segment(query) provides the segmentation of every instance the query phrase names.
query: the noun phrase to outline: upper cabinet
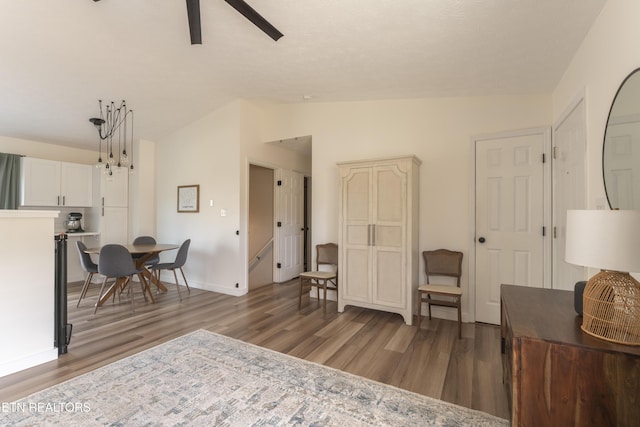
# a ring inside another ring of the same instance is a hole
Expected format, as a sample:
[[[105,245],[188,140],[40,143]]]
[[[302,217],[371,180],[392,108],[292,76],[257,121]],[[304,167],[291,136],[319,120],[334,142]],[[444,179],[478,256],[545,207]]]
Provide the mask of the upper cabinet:
[[[48,206],[88,207],[92,205],[92,165],[71,163],[24,157],[21,166],[21,206]]]

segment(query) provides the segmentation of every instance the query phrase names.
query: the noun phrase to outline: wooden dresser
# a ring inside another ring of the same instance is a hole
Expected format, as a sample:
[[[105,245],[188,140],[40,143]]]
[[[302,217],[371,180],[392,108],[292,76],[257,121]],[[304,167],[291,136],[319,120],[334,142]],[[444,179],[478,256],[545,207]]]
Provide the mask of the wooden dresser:
[[[503,358],[503,380],[507,389],[513,426],[640,426],[640,347],[619,345],[595,338],[581,331],[582,318],[576,315],[573,306],[573,292],[507,285],[501,285],[501,327]]]

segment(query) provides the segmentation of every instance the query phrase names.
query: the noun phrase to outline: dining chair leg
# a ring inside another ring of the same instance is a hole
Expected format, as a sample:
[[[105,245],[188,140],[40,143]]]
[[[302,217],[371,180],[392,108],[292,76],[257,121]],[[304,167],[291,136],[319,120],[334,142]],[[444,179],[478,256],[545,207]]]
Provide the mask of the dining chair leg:
[[[87,276],[84,283],[80,296],[77,303],[77,307],[79,307],[79,305],[82,299],[85,298],[87,291],[94,273],[90,272]]]
[[[422,301],[422,293],[420,292],[418,292],[418,308],[417,312],[418,316],[417,323],[418,329],[420,329],[421,321],[421,317],[422,317],[421,313]]]
[[[327,281],[325,280],[324,279],[323,284],[324,297],[323,306],[323,313],[326,313],[327,294]]]
[[[178,282],[178,278],[175,269],[172,269],[174,275],[175,281],[176,286],[180,301],[182,301],[180,289],[180,286]]]
[[[461,339],[461,301],[459,297],[457,300],[458,324],[458,338]]]
[[[129,286],[130,298],[131,303],[131,307],[132,313],[135,313],[134,302],[134,295],[133,286]],[[130,281],[130,277],[128,277],[126,282],[124,283],[128,283]]]
[[[143,280],[141,276],[143,275],[139,274],[138,273],[138,277],[140,282],[141,289],[145,302],[148,302],[149,300],[147,297],[147,291],[144,284]]]
[[[153,270],[152,275],[156,276],[155,277],[156,281],[157,284],[160,280],[160,274],[161,270],[158,269],[154,271]],[[156,287],[156,293],[159,294],[160,292],[160,288],[158,287]]]
[[[105,277],[102,284],[101,288],[99,292],[98,300],[95,305],[94,314],[96,314],[99,302],[102,297],[105,286],[107,281],[107,277]]]
[[[190,294],[190,288],[189,286],[183,270],[182,267],[180,267],[180,271],[184,280],[186,286],[189,294]]]
[[[303,287],[303,281],[304,281],[303,277],[300,277],[299,280],[299,299],[298,310],[302,309],[301,308],[302,291]]]
[[[143,284],[143,295],[145,291],[148,295],[151,302],[151,303],[155,303],[155,300],[151,291],[151,289],[149,283],[145,277],[141,272],[138,276],[140,280],[141,284]],[[146,296],[145,299],[146,301]]]

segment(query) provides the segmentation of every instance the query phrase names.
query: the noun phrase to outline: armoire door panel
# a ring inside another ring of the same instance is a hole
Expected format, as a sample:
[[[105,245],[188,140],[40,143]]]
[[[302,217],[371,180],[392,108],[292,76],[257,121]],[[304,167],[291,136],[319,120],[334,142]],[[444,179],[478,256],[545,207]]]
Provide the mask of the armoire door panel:
[[[401,226],[375,225],[374,235],[375,245],[377,246],[389,248],[399,248],[403,247],[404,243],[403,236],[403,227]]]
[[[356,169],[350,176],[345,179],[345,190],[344,194],[346,206],[345,219],[348,221],[361,221],[368,222],[370,219],[370,171],[365,169]]]
[[[370,236],[370,232],[371,228],[369,224],[357,225],[353,224],[346,227],[346,243],[349,245],[362,245],[366,246],[369,244]]]
[[[369,282],[370,278],[369,267],[370,262],[369,247],[362,249],[347,249],[345,255],[345,260],[349,267],[341,275],[342,292],[349,298],[355,300],[364,302],[370,300]]]
[[[406,197],[406,173],[400,171],[394,167],[375,168],[375,176],[376,188],[374,194],[374,203],[376,208],[374,222],[385,221],[401,222],[403,219],[403,215]]]
[[[374,289],[373,302],[377,304],[382,304],[395,307],[403,307],[405,303],[405,297],[404,287],[399,284],[403,282],[404,276],[403,256],[401,251],[394,251],[376,250],[375,261],[375,284]]]

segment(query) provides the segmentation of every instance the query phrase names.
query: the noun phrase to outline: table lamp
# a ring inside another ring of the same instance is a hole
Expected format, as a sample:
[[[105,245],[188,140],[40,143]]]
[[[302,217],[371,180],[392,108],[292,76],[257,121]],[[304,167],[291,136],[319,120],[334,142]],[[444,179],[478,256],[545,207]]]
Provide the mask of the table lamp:
[[[621,344],[640,345],[640,283],[629,274],[629,272],[640,272],[640,212],[628,210],[567,210],[566,249],[565,260],[569,263],[587,267],[597,268],[602,270],[589,279],[584,290],[583,299],[583,322],[581,327],[584,332],[601,339]]]

